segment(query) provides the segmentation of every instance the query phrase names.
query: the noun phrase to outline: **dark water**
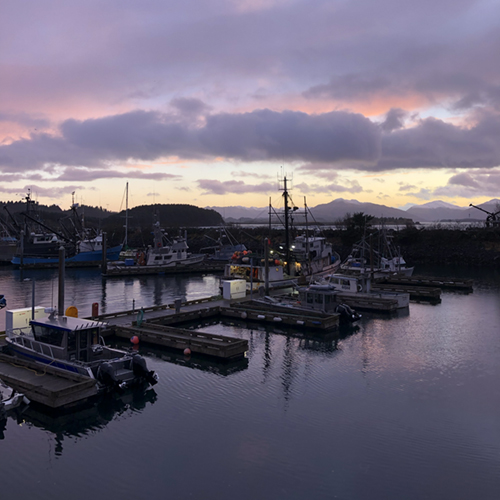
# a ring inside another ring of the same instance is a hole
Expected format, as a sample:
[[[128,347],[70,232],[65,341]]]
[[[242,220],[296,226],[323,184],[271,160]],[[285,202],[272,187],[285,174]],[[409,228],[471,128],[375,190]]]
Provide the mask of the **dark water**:
[[[475,280],[474,294],[444,293],[441,305],[411,304],[409,313],[393,317],[365,314],[357,332],[343,331],[341,338],[322,341],[280,331],[244,328],[240,325],[209,325],[202,328],[249,339],[248,359],[228,365],[175,355],[161,350],[143,350],[150,366],[160,374],[160,383],[151,390],[103,400],[95,406],[75,414],[50,416],[29,408],[18,422],[9,418],[0,446],[1,498],[74,499],[282,499],[440,499],[498,499],[500,495],[500,282],[496,273],[464,271]],[[108,282],[105,286],[91,273],[85,272],[67,280],[67,289],[82,310],[96,300],[106,309],[124,309],[132,297],[146,305],[184,294],[189,297],[217,292],[214,278],[156,279]],[[1,274],[2,290],[29,290],[15,300],[30,302],[30,283],[14,283],[7,275]],[[447,271],[457,277],[458,270]]]

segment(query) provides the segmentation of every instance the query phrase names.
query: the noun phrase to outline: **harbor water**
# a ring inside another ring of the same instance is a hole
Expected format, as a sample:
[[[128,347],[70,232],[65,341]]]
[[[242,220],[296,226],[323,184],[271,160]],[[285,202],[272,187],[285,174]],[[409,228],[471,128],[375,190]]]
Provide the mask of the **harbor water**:
[[[160,382],[149,391],[134,391],[104,398],[87,408],[69,414],[44,412],[32,406],[16,418],[9,418],[0,436],[1,497],[7,499],[112,499],[116,498],[234,500],[261,499],[430,500],[498,500],[500,489],[500,278],[497,271],[418,269],[423,273],[474,279],[474,293],[442,292],[442,304],[411,303],[408,312],[394,316],[365,313],[357,328],[340,331],[340,336],[311,337],[300,332],[242,323],[194,325],[203,330],[249,339],[249,350],[246,359],[226,364],[139,345],[139,351],[147,357],[148,366],[159,374]],[[77,305],[81,316],[89,315],[95,301],[104,313],[149,306],[170,303],[177,298],[189,300],[218,294],[218,280],[215,276],[139,277],[102,280],[98,271],[71,269],[67,271],[65,306]],[[31,307],[32,279],[35,280],[35,305],[57,305],[57,271],[21,272],[5,269],[0,270],[0,292],[6,296],[9,308]],[[3,330],[6,310],[0,312]]]

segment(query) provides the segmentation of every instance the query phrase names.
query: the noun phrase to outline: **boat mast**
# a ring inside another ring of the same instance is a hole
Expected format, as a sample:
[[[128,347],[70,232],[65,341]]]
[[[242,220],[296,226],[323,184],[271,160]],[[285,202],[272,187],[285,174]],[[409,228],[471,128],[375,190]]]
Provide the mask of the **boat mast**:
[[[290,273],[290,253],[289,230],[289,209],[288,200],[287,179],[285,175],[283,182],[284,211],[285,215],[285,238],[286,250],[285,254],[286,260],[286,270],[289,275]]]
[[[126,202],[125,217],[124,215],[125,221],[125,225],[123,226],[125,229],[125,235],[123,243],[123,247],[124,249],[128,249],[128,221],[129,217],[128,212],[128,182],[126,183],[125,194]],[[120,212],[123,205],[123,197],[122,199],[122,203],[120,207]]]

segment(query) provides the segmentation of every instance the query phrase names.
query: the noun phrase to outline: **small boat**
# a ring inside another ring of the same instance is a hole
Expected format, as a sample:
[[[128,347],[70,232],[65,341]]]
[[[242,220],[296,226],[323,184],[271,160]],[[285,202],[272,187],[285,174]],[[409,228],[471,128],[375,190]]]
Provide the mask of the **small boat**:
[[[30,403],[29,399],[22,393],[18,392],[1,380],[0,381],[0,413],[2,408],[5,413],[6,413],[19,407]]]
[[[337,294],[327,293],[314,293],[309,289],[307,293],[304,293],[305,288],[299,288],[299,293],[298,297],[282,296],[267,296],[258,299],[254,299],[254,303],[266,305],[276,311],[287,310],[293,311],[298,314],[302,312],[307,313],[313,311],[318,311],[325,314],[330,314],[335,313],[339,315],[340,323],[345,325],[354,323],[362,318],[362,315],[357,312],[347,304],[337,301]],[[308,293],[310,300],[307,299]]]
[[[53,309],[47,309],[48,317],[44,318],[31,320],[28,328],[7,331],[7,349],[12,355],[46,365],[50,365],[65,370],[95,379],[98,389],[122,388],[138,383],[144,382],[154,385],[158,380],[156,373],[147,369],[145,359],[137,353],[119,350],[105,345],[100,333],[105,324],[101,322],[57,315]]]

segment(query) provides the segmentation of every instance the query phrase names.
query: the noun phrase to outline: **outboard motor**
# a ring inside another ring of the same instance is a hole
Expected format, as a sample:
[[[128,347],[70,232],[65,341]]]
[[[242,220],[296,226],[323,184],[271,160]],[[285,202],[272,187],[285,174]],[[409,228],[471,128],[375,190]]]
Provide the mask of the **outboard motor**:
[[[119,381],[116,376],[115,371],[112,365],[107,362],[102,362],[99,366],[97,373],[97,379],[103,384],[107,386],[119,385]]]
[[[354,322],[360,319],[361,315],[353,310],[349,305],[345,304],[339,304],[336,308],[336,312],[340,314],[340,318],[343,322],[350,323]]]
[[[146,362],[144,358],[138,354],[134,354],[132,358],[132,364],[134,375],[137,377],[143,377],[150,385],[154,385],[158,382],[158,378],[157,374],[153,371],[148,370]]]

